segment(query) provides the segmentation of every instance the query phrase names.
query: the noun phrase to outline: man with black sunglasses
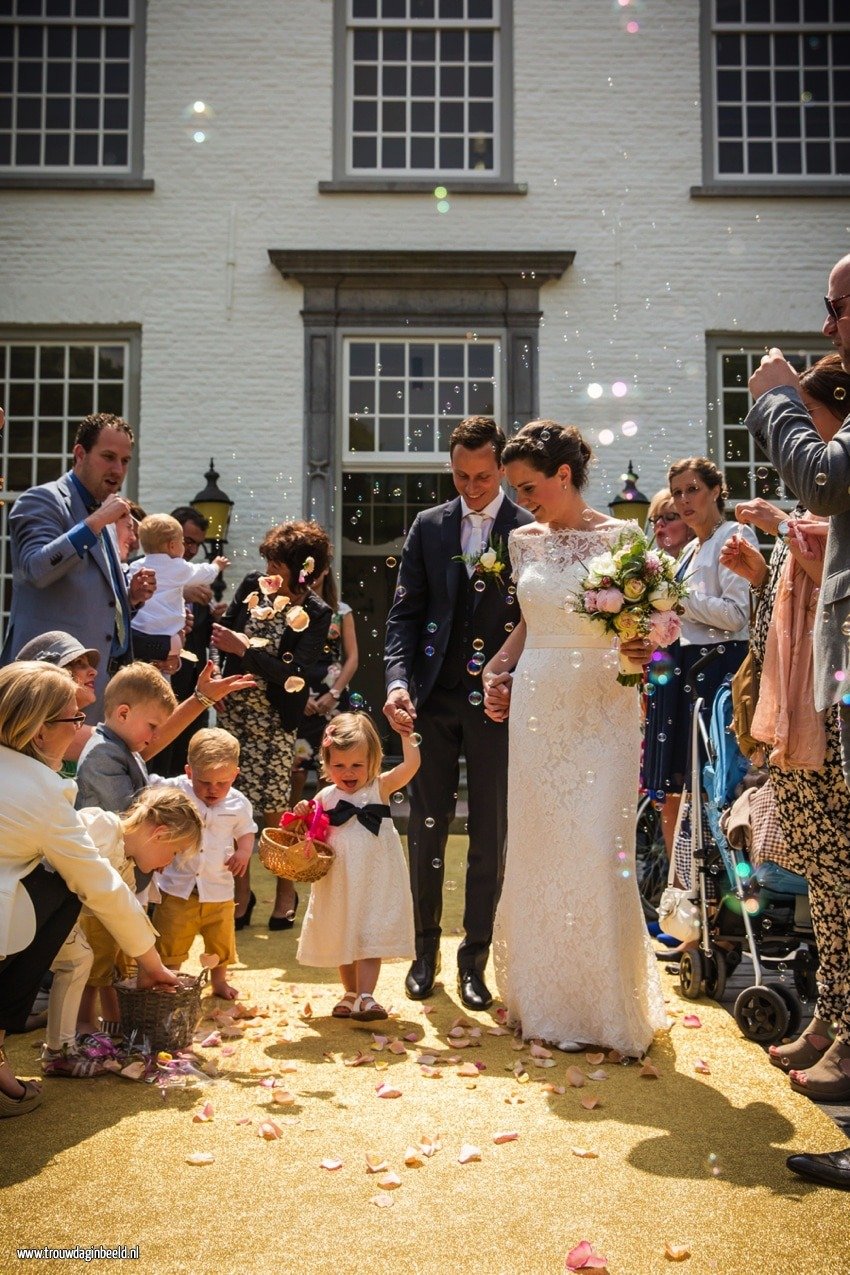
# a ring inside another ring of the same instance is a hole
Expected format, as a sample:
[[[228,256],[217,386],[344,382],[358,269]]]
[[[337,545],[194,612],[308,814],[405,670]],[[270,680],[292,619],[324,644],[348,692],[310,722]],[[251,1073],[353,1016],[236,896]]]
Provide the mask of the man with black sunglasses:
[[[850,605],[850,414],[829,443],[823,443],[798,393],[798,374],[777,348],[771,348],[749,380],[750,391],[756,401],[747,418],[746,427],[769,456],[784,481],[800,499],[807,510],[830,519],[814,634],[815,700],[819,711],[838,705],[844,778],[850,787]],[[837,261],[829,276],[823,332],[838,351],[844,370],[850,374],[850,254]],[[832,1153],[791,1155],[787,1167],[806,1179],[843,1189],[850,1189],[850,1146]],[[830,1051],[841,1048],[840,1068],[850,1070],[850,1047],[838,1035]]]

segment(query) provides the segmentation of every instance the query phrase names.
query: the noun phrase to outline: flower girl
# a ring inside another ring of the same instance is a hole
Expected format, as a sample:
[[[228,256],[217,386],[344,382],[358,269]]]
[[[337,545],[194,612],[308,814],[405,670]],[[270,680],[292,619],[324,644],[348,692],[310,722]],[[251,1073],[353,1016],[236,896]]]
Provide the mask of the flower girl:
[[[386,1018],[387,1012],[373,997],[383,959],[410,960],[414,954],[414,928],[411,895],[401,842],[386,804],[391,794],[401,789],[419,769],[420,756],[409,735],[402,736],[402,763],[381,774],[382,746],[373,721],[363,713],[342,713],[329,723],[321,744],[322,774],[331,783],[317,794],[316,802],[326,813],[331,827],[326,837],[337,855],[327,875],[313,884],[297,952],[297,961],[308,966],[338,966],[344,994],[332,1011],[333,1017],[367,1021]],[[310,802],[298,802],[293,814],[307,817],[313,808]]]

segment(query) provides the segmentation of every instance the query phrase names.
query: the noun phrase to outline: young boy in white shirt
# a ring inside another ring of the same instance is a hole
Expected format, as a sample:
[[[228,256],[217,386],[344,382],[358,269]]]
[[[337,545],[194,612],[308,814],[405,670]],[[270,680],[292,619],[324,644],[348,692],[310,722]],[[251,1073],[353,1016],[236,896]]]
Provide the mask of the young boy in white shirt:
[[[166,967],[179,971],[198,933],[204,938],[205,954],[218,956],[218,963],[211,971],[212,992],[223,999],[234,1000],[239,992],[227,982],[227,968],[236,960],[234,878],[246,873],[257,830],[249,800],[233,786],[239,772],[240,743],[234,736],[219,727],[199,730],[190,741],[185,775],[163,781],[187,794],[198,809],[203,825],[201,851],[192,858],[174,862],[156,876],[162,900],[154,910],[153,923],[159,934],[156,946]]]
[[[143,568],[152,569],[156,575],[156,590],[132,618],[133,652],[137,660],[166,662],[179,655],[182,649],[186,615],[183,588],[190,584],[211,584],[229,564],[227,557],[219,556],[209,563],[195,565],[184,559],[183,529],[178,521],[168,514],[147,515],[138,525],[139,540],[145,556],[131,563],[130,578]]]

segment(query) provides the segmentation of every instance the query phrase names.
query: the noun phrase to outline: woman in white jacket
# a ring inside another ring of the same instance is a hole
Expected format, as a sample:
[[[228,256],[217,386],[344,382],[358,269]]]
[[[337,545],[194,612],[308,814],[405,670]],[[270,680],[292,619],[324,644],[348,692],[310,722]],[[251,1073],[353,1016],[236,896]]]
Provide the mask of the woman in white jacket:
[[[164,967],[154,946],[155,933],[142,907],[111,865],[101,857],[74,808],[76,783],[57,774],[70,741],[85,717],[77,708],[74,683],[67,671],[48,664],[23,661],[0,669],[0,1118],[24,1114],[39,1104],[42,1096],[39,1084],[19,1081],[9,1067],[3,1046],[6,1030],[22,1030],[41,979],[71,929],[84,902],[103,923],[124,951],[139,963],[139,986],[176,983],[176,976]]]

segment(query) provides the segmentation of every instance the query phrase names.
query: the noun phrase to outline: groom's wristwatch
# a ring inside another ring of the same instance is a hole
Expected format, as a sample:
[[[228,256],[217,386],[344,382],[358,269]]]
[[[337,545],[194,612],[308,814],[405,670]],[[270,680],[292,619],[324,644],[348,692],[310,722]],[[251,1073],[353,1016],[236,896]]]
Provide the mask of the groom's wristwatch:
[[[778,525],[776,529],[776,537],[779,539],[785,540],[789,534],[790,528],[790,523],[788,519],[783,519]]]

